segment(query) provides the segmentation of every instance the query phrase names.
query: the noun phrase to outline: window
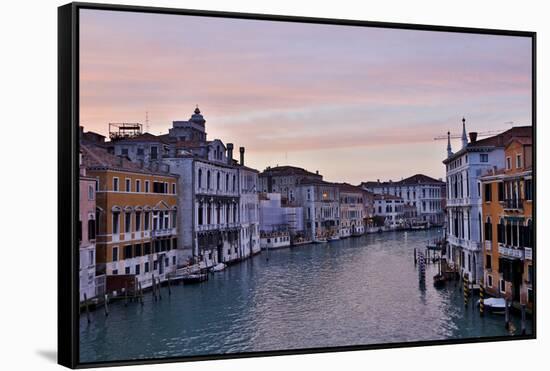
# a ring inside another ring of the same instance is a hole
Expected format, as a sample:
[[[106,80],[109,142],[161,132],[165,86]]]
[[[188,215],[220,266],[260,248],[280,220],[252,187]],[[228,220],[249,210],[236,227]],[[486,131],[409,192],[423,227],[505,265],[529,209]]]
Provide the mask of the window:
[[[510,157],[506,157],[506,170],[511,170],[511,159]]]
[[[113,225],[112,232],[113,234],[117,234],[120,233],[119,226],[119,217],[120,213],[116,212],[113,212]]]
[[[140,265],[138,264],[136,265],[135,266],[135,274],[138,275],[140,274]]]
[[[121,150],[121,154],[124,156],[128,156],[128,148],[122,148]]]
[[[96,224],[94,219],[89,219],[88,222],[88,239],[90,240],[94,240],[96,237]]]
[[[118,275],[118,270],[116,269],[112,271],[112,275]]]
[[[124,259],[129,259],[133,257],[132,250],[133,246],[131,245],[128,245],[124,246]]]
[[[225,181],[225,190],[228,191],[229,191],[229,174],[226,174]]]
[[[219,190],[220,190],[220,184],[221,176],[219,172],[217,172],[217,177],[216,182],[217,184],[216,189]]]
[[[150,229],[150,212],[146,211],[144,214],[144,230],[146,231]]]
[[[506,291],[506,285],[504,280],[502,279],[500,279],[499,288],[500,286],[500,291],[501,293],[505,293]]]
[[[502,243],[502,245],[505,241],[505,226],[504,221],[501,217],[499,224],[497,226],[497,235],[498,243]]]
[[[198,188],[200,189],[202,186],[202,169],[198,169]]]
[[[141,229],[141,213],[140,211],[136,211],[135,216],[135,229],[136,231],[140,231]]]
[[[528,295],[528,303],[531,304],[533,303],[533,290],[529,288],[528,289],[527,291]]]
[[[144,269],[145,273],[148,273],[149,271],[149,262],[145,262],[144,265]]]
[[[151,244],[152,243],[148,242],[144,244],[144,255],[150,255],[151,253]]]
[[[485,264],[486,269],[491,269],[492,267],[491,255],[487,254],[486,257],[486,266]]]
[[[113,247],[112,252],[112,260],[113,262],[118,261],[118,247]]]
[[[172,265],[176,265],[176,258],[174,255],[172,258]]]
[[[141,192],[141,182],[140,180],[136,180],[135,192]]]
[[[489,161],[488,156],[488,154],[480,154],[480,162],[485,163]]]
[[[152,160],[156,160],[158,156],[158,148],[156,146],[152,146],[150,149],[151,153],[150,152],[150,157]]]
[[[94,185],[89,185],[88,188],[88,200],[94,200]]]
[[[526,179],[524,184],[525,186],[524,193],[525,191],[525,200],[532,200],[532,179]]]
[[[131,180],[128,178],[126,178],[125,181],[125,191],[127,192],[131,192]]]
[[[172,192],[170,193],[175,194],[176,194],[176,184],[174,183],[171,184],[172,188]]]
[[[137,155],[139,156],[143,156],[144,154],[144,149],[142,148],[138,148],[137,151]]]
[[[517,154],[516,157],[516,168],[518,169],[522,167],[522,159],[520,154]]]
[[[145,192],[148,193],[150,192],[150,183],[147,179],[145,182]]]
[[[488,275],[487,278],[487,286],[490,288],[494,287],[493,286],[493,279],[491,275]]]
[[[210,189],[211,179],[211,175],[210,171],[207,171],[207,189]]]
[[[236,190],[236,177],[237,176],[233,175],[232,182],[232,191],[235,192]]]
[[[136,244],[135,247],[135,255],[133,255],[137,257],[142,256],[142,245],[140,244]]]
[[[486,223],[485,222],[484,236],[486,241],[492,241],[492,225],[490,217],[488,217]]]
[[[113,179],[113,191],[119,191],[119,178],[115,177]]]
[[[131,273],[130,268],[131,267],[125,267],[125,274],[128,275]]]
[[[126,213],[125,214],[125,233],[127,233],[131,232],[131,214],[132,213],[128,212]]]
[[[492,200],[492,185],[491,183],[488,183],[484,184],[484,201],[487,202],[491,202]]]

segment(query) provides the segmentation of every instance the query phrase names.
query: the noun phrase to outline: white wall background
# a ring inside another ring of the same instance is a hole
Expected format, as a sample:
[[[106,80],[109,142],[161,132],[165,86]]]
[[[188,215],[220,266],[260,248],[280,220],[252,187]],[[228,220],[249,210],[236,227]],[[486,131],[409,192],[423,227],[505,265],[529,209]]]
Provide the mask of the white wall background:
[[[55,370],[56,334],[56,65],[57,6],[64,2],[51,0],[31,1],[4,1],[0,15],[1,65],[0,93],[2,97],[0,114],[2,165],[0,192],[3,207],[0,218],[2,260],[0,271],[0,338],[2,342],[0,368],[7,370]],[[256,369],[273,370],[301,368],[334,369],[413,369],[435,370],[443,366],[449,370],[505,368],[509,370],[536,368],[538,363],[547,360],[542,349],[550,349],[548,309],[549,254],[545,250],[549,243],[547,224],[549,219],[540,210],[549,211],[547,194],[543,193],[543,185],[548,184],[549,174],[544,162],[550,158],[548,118],[548,91],[550,84],[547,69],[550,64],[550,26],[544,1],[487,1],[465,0],[455,1],[419,0],[353,1],[349,0],[308,2],[295,0],[274,0],[262,1],[242,0],[148,1],[119,1],[130,4],[307,16],[460,26],[529,30],[538,32],[538,191],[538,340],[532,341],[461,345],[264,358],[150,366],[160,370],[252,370]]]

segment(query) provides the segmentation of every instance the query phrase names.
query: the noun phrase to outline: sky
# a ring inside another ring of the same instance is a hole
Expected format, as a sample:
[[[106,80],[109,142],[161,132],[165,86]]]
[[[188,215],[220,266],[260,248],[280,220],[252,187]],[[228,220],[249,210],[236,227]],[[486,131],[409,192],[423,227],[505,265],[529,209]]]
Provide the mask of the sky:
[[[447,140],[434,141],[434,137],[450,133],[461,134],[463,116],[468,131],[487,132],[506,130],[513,126],[531,125],[531,39],[519,37],[327,25],[94,10],[80,10],[80,123],[86,130],[108,134],[108,122],[138,122],[145,125],[148,112],[150,134],[167,133],[173,121],[189,119],[197,103],[205,118],[208,138],[246,147],[246,164],[259,170],[272,166],[289,164],[320,172],[328,181],[344,181],[354,184],[369,180],[397,180],[419,173],[437,178],[444,177],[445,171],[442,161],[446,156]],[[451,142],[455,151],[459,149],[460,138]]]

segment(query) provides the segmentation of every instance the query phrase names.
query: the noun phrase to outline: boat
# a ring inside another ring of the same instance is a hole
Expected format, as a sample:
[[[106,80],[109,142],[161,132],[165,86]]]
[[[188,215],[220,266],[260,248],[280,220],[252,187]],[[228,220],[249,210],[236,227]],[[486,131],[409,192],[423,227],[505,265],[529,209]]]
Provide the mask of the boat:
[[[434,287],[437,288],[441,288],[445,286],[446,281],[445,276],[439,273],[433,277],[434,283]]]
[[[227,266],[223,263],[218,263],[218,264],[211,268],[210,269],[211,272],[219,272],[225,269],[226,267]]]
[[[333,236],[329,236],[328,239],[329,243],[331,241],[335,241],[340,240],[340,237],[337,235],[331,235]]]
[[[200,274],[190,274],[186,275],[181,278],[184,283],[193,283],[202,282],[208,280],[208,275],[203,273],[198,273]]]
[[[298,246],[312,243],[312,241],[308,239],[299,238],[301,239],[297,239],[292,242],[291,246]]]
[[[328,240],[324,237],[316,237],[313,242],[316,243],[326,243],[327,241]]]
[[[486,298],[488,299],[484,299],[484,308],[485,310],[496,314],[500,314],[505,313],[506,307],[506,302],[504,298]],[[480,301],[478,300],[477,304],[479,305]]]

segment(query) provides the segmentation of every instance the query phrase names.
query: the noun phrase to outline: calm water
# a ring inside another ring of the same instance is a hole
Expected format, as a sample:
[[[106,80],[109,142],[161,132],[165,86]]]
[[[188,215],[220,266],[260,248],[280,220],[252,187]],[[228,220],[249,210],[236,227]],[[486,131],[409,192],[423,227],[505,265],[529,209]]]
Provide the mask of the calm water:
[[[413,263],[413,248],[424,249],[427,240],[437,237],[439,230],[412,232],[396,232],[363,236],[322,245],[308,245],[295,248],[269,251],[211,276],[209,281],[199,284],[172,287],[172,296],[164,287],[162,301],[154,302],[150,293],[144,300],[144,305],[113,303],[107,318],[101,309],[91,314],[92,321],[88,325],[85,314],[80,318],[80,343],[81,361],[86,362],[259,351],[456,338],[509,335],[505,329],[503,316],[489,314],[481,319],[477,308],[464,307],[461,289],[452,283],[446,289],[436,290],[432,284],[432,276],[437,273],[437,264],[427,266],[425,287],[419,284],[418,273]],[[520,328],[518,318],[514,318],[516,329]]]

